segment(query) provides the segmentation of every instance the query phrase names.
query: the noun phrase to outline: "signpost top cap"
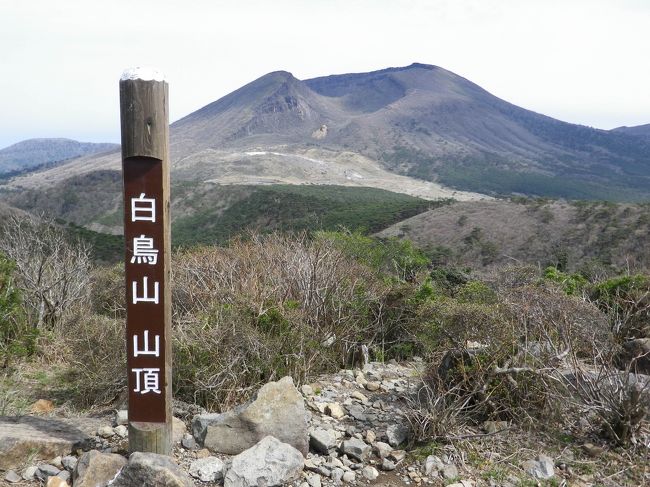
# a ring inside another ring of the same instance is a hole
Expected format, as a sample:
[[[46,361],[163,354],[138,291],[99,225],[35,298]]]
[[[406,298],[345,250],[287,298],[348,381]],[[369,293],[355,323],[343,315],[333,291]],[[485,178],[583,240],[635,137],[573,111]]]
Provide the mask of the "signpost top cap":
[[[157,68],[144,66],[138,67],[129,68],[124,71],[121,76],[120,81],[135,80],[152,81],[167,82],[166,78],[163,72]]]

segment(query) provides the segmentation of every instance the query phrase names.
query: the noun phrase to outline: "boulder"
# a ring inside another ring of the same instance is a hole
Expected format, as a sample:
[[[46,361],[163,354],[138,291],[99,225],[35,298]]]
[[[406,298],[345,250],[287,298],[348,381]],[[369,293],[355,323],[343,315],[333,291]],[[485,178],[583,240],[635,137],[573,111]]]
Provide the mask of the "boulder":
[[[46,418],[29,416],[5,417],[0,417],[0,470],[6,470],[18,468],[24,464],[26,458],[31,458],[35,461],[67,455],[78,448],[87,448],[92,441],[91,436],[97,428],[97,422],[90,420],[54,418]]]
[[[303,398],[294,385],[291,377],[286,377],[276,382],[271,382],[263,386],[252,401],[224,414],[207,414],[197,415],[192,422],[193,434],[196,440],[207,448],[215,452],[235,455],[253,446],[266,436],[273,436],[282,442],[287,443],[306,455],[309,447],[306,413]]]
[[[111,487],[157,486],[174,487],[195,487],[192,479],[168,456],[152,453],[134,452],[130,457],[127,464],[123,468],[111,484]]]
[[[83,454],[79,459],[74,469],[73,476],[73,483],[75,487],[103,487],[107,485],[127,462],[126,458],[116,454],[102,453],[96,450],[92,450]]]
[[[292,446],[282,442],[271,436],[267,436],[258,443],[233,458],[231,466],[225,477],[224,487],[256,487],[261,486],[270,487],[283,485],[299,478],[304,466],[304,459],[302,453]]]

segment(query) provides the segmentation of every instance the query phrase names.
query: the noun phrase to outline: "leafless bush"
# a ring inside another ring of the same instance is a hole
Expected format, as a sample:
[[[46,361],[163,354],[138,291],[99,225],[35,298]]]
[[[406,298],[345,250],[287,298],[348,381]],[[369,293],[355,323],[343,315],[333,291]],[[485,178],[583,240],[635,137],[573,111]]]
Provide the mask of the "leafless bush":
[[[51,222],[43,221],[28,217],[11,216],[3,225],[0,241],[0,252],[15,263],[18,280],[31,321],[37,329],[53,329],[65,315],[74,312],[74,306],[86,298],[89,290],[89,273],[91,265],[89,248],[81,242],[71,242],[61,230]]]
[[[435,354],[425,377],[428,399],[416,409],[415,418],[443,418],[453,418],[455,423],[484,421],[488,419],[511,420],[523,425],[538,425],[541,419],[548,425],[560,423],[577,410],[576,405],[568,400],[569,385],[563,376],[573,358],[584,360],[595,357],[613,343],[606,317],[593,305],[579,298],[566,295],[554,286],[534,281],[525,270],[518,270],[511,276],[495,276],[491,282],[497,292],[495,299],[489,302],[464,302],[457,299],[443,299],[438,302],[436,328],[441,352]],[[430,432],[442,431],[436,420],[427,427]]]
[[[386,293],[386,286],[367,268],[347,256],[332,242],[325,239],[309,239],[305,236],[283,236],[275,234],[266,236],[252,235],[249,239],[233,241],[228,248],[206,248],[189,251],[176,256],[173,268],[173,291],[175,339],[174,348],[177,366],[176,388],[180,394],[214,408],[224,407],[242,399],[265,381],[277,379],[282,375],[291,374],[298,383],[317,373],[344,365],[350,348],[373,337],[378,317],[372,310]]]
[[[627,446],[638,443],[638,435],[650,414],[650,377],[636,373],[628,367],[625,371],[618,370],[609,362],[602,362],[597,366],[587,367],[575,361],[572,373],[565,375],[571,387],[572,399],[576,404],[580,417],[590,428],[595,433],[602,432],[609,439],[620,446]]]

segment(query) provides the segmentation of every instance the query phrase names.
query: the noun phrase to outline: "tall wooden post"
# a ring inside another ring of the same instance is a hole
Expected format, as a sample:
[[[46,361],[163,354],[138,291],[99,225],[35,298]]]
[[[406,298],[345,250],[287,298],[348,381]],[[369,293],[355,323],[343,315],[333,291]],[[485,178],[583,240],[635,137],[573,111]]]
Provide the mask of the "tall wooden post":
[[[124,220],[127,322],[127,356],[129,399],[129,451],[151,452],[169,455],[172,447],[171,342],[170,246],[169,199],[170,182],[169,159],[168,84],[156,69],[134,68],[124,72],[120,81],[120,100],[124,195]]]

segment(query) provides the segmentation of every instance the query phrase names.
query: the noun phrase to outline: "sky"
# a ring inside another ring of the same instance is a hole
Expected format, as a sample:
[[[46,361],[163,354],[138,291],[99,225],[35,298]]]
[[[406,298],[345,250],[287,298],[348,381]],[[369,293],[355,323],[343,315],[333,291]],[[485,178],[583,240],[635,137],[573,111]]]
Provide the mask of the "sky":
[[[566,121],[606,129],[650,123],[650,0],[182,0],[113,0],[105,3],[86,0],[0,0],[0,148],[31,137],[63,137],[90,142],[119,142],[119,78],[124,69],[135,66],[154,66],[165,72],[170,88],[170,120],[175,121],[270,71],[285,70],[302,79],[333,74],[369,71],[418,62],[440,66],[471,80],[497,96],[525,108]]]

